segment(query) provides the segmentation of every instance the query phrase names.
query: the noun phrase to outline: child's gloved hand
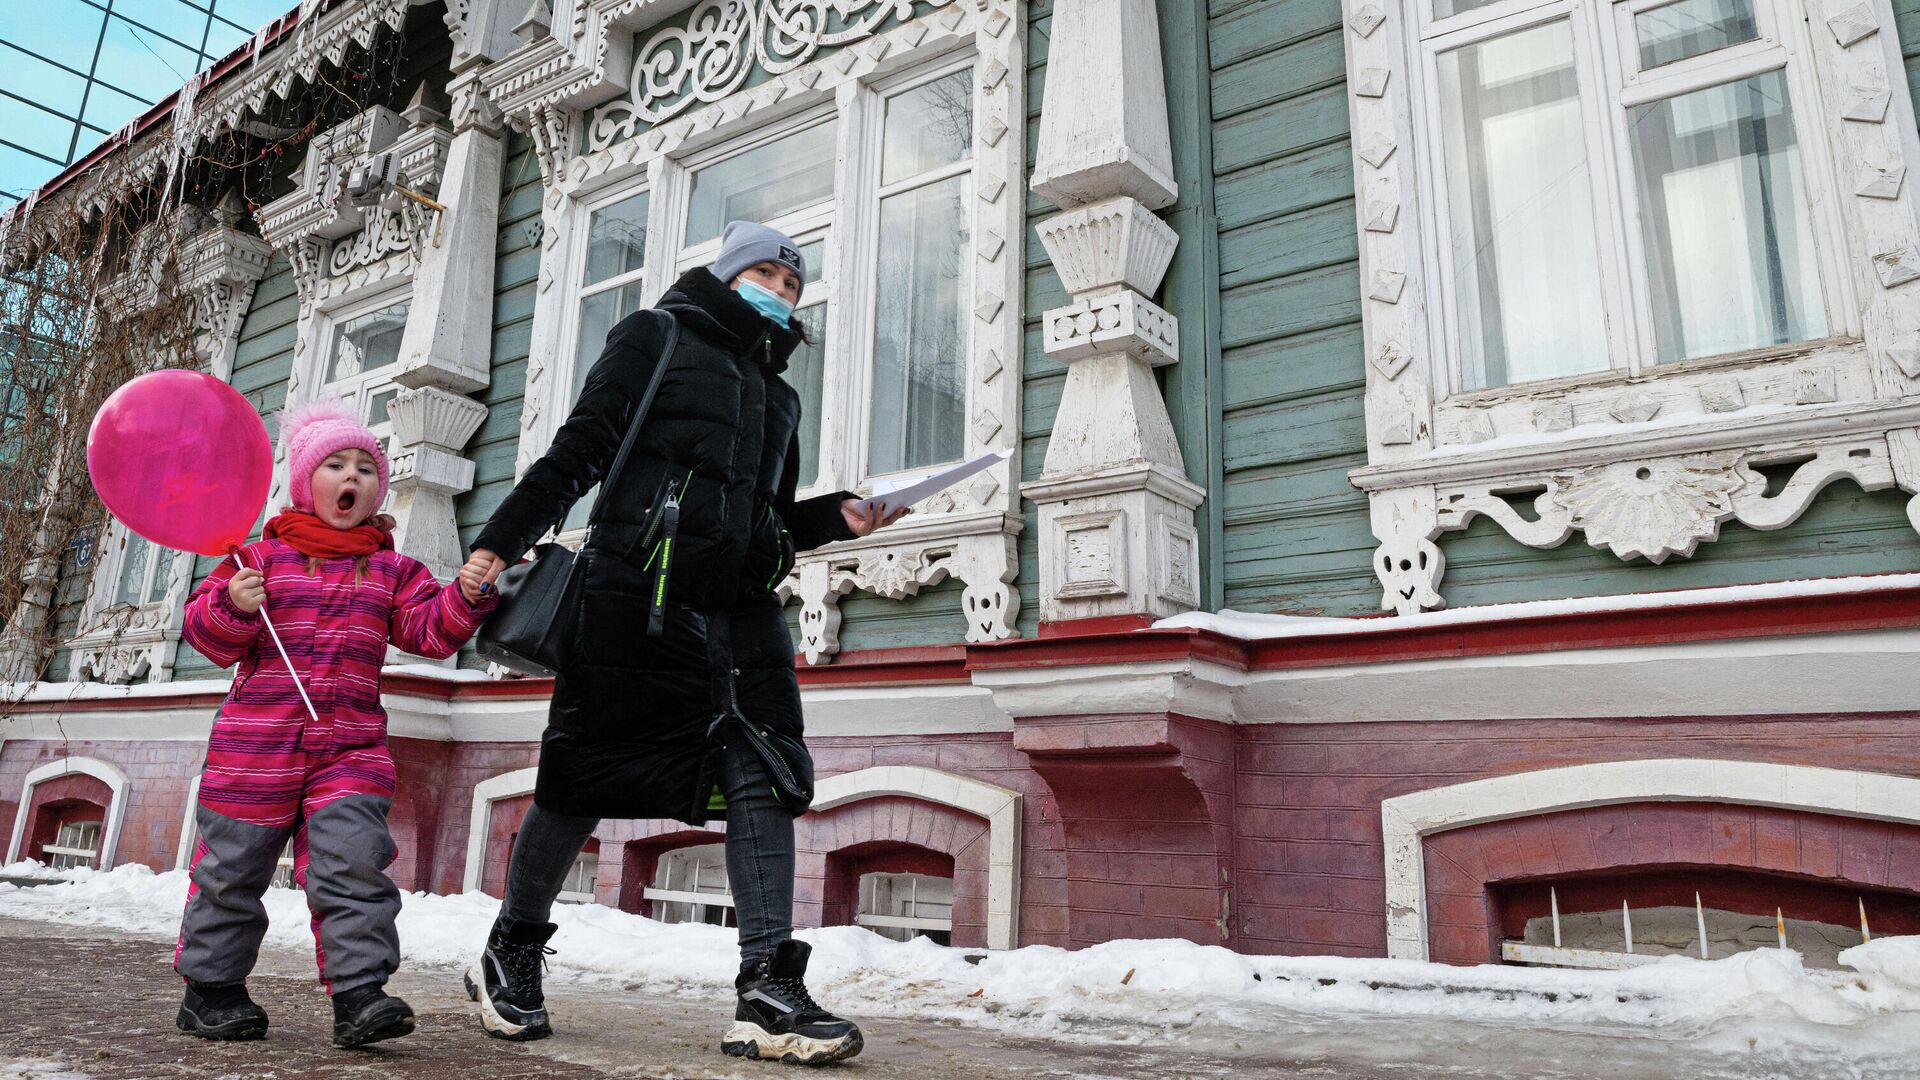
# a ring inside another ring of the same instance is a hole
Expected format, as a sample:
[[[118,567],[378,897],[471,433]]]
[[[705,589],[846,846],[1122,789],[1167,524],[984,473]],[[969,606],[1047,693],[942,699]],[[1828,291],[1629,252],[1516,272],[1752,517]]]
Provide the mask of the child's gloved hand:
[[[239,569],[230,579],[227,587],[230,598],[235,606],[244,612],[250,613],[257,612],[266,602],[266,592],[264,584],[264,576],[261,571],[250,568]]]
[[[470,603],[477,603],[492,584],[494,580],[506,567],[504,560],[490,550],[480,549],[474,552],[460,571],[458,577],[462,593]]]

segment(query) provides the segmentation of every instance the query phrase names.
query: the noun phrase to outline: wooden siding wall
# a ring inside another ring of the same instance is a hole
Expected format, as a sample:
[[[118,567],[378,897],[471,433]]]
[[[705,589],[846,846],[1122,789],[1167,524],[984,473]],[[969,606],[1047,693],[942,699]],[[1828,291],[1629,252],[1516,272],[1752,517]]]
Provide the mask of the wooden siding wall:
[[[1360,293],[1339,0],[1211,0],[1208,4],[1214,194],[1219,226],[1222,386],[1223,544],[1212,569],[1223,577],[1225,606],[1255,611],[1355,615],[1379,610],[1366,501],[1347,481],[1346,472],[1365,461]],[[1486,521],[1440,540],[1449,561],[1442,591],[1452,606],[1920,569],[1920,542],[1903,513],[1906,496],[1893,492],[1865,493],[1845,481],[1825,491],[1796,525],[1770,534],[1732,524],[1694,557],[1657,566],[1625,562],[1576,538],[1556,550],[1527,549]],[[1920,70],[1920,0],[1896,0],[1911,73]]]

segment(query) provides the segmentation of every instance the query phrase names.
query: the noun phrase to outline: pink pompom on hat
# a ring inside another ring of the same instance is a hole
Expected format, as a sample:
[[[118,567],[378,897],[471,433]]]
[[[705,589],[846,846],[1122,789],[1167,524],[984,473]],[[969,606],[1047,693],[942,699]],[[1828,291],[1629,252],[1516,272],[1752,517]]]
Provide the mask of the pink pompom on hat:
[[[378,484],[374,507],[384,503],[388,490],[390,465],[383,444],[354,414],[338,402],[321,401],[294,407],[281,413],[279,424],[281,444],[288,462],[291,503],[296,510],[313,513],[312,479],[314,472],[331,455],[345,449],[358,448],[370,454],[376,464]]]

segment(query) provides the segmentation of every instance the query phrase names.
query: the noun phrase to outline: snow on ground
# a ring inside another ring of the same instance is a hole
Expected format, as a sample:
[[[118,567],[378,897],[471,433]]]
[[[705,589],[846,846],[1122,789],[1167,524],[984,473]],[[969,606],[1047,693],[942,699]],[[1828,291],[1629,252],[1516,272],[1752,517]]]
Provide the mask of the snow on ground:
[[[1078,1034],[1099,1039],[1137,1042],[1164,1038],[1195,1026],[1278,1032],[1367,1017],[1516,1024],[1532,1028],[1600,1029],[1665,1038],[1737,1038],[1738,1048],[1811,1053],[1920,1053],[1920,937],[1884,938],[1840,954],[1852,972],[1808,970],[1794,951],[1763,949],[1709,962],[1676,957],[1630,971],[1602,972],[1487,966],[1463,968],[1409,961],[1328,957],[1256,957],[1176,940],[1121,940],[1071,952],[1039,945],[1000,953],[939,947],[922,938],[903,945],[854,926],[801,931],[815,949],[808,982],[829,1005],[851,1015],[952,1020],[1030,1035]],[[558,907],[553,978],[611,982],[635,989],[722,997],[734,973],[734,930],[698,924],[664,924],[595,904]],[[173,937],[188,886],[184,870],[155,874],[144,866],[130,865],[30,889],[0,883],[0,915]],[[405,893],[399,927],[405,959],[415,966],[464,966],[472,960],[498,910],[498,901],[483,894],[440,895]],[[293,889],[268,891],[269,945],[311,948],[304,896]]]
[[[0,1080],[91,1080],[86,1074],[73,1071],[56,1062],[45,1060],[34,1059],[28,1060],[0,1061]]]

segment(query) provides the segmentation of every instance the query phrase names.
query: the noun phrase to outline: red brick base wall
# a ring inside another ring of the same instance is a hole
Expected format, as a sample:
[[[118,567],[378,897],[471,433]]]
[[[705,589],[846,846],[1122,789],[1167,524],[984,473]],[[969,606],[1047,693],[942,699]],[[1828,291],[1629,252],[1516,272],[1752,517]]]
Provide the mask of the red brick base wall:
[[[1663,757],[1765,761],[1920,776],[1920,714],[1794,717],[1222,725],[1174,718],[1107,718],[1112,724],[1022,719],[1019,732],[812,740],[820,778],[886,764],[920,766],[996,784],[1022,795],[1020,943],[1073,946],[1116,936],[1168,934],[1215,941],[1248,953],[1381,955],[1385,949],[1382,799],[1483,778],[1583,763]],[[1631,814],[1598,841],[1609,857],[1581,871],[1578,862],[1543,864],[1529,827],[1505,835],[1530,861],[1475,879],[1481,892],[1519,912],[1512,886],[1530,874],[1616,874],[1665,867],[1720,866],[1902,896],[1919,893],[1920,844],[1908,829],[1809,815],[1793,818],[1793,864],[1785,862],[1785,820],[1770,812],[1717,807],[1704,819],[1667,819],[1667,843],[1636,833]],[[893,844],[953,859],[957,943],[977,944],[984,933],[986,823],[958,810],[889,795],[800,819],[797,921],[803,925],[846,917],[831,858]],[[537,761],[536,742],[456,743],[393,739],[400,781],[391,823],[401,851],[393,876],[404,889],[456,892],[462,889],[474,786]],[[205,752],[199,742],[10,741],[0,745],[0,802],[19,800],[27,773],[63,755],[95,757],[126,772],[130,789],[116,861],[172,867],[189,788]],[[660,821],[607,821],[600,828],[599,902],[636,911],[661,851],[712,841],[719,831]],[[520,814],[512,804],[490,816],[484,886],[504,885],[506,845]],[[1449,926],[1478,930],[1481,954],[1501,912],[1468,917],[1448,908]],[[0,828],[13,823],[0,805]]]
[[[17,805],[29,772],[64,757],[86,757],[106,762],[121,770],[128,777],[127,801],[114,863],[139,862],[161,871],[173,867],[190,785],[204,761],[204,745],[195,741],[113,741],[81,740],[68,742],[10,739],[0,745],[0,795]],[[0,828],[10,833],[15,818],[10,814],[0,819]]]
[[[1593,762],[1674,757],[1761,761],[1920,776],[1920,713],[1790,717],[1491,721],[1249,725],[1238,728],[1236,869],[1240,936],[1234,947],[1252,953],[1384,955],[1384,860],[1379,807],[1385,798],[1496,776]],[[1838,862],[1841,876],[1853,881],[1847,863]]]

